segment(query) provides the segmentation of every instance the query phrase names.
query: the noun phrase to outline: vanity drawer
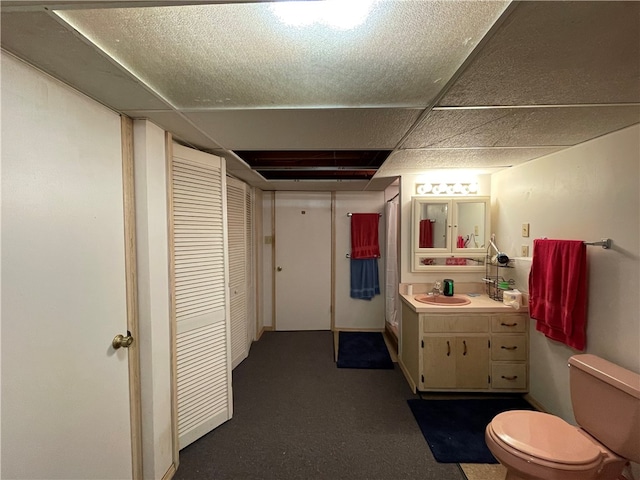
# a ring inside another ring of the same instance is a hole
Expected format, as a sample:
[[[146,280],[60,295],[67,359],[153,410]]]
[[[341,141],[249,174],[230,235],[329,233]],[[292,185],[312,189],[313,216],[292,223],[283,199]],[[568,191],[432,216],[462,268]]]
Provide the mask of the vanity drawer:
[[[526,364],[492,364],[491,385],[493,389],[526,389],[527,385],[527,369]]]
[[[489,332],[489,323],[490,317],[481,315],[465,315],[461,316],[455,315],[439,315],[421,314],[421,318],[423,325],[423,333],[482,333]]]
[[[527,358],[526,343],[526,335],[493,335],[491,341],[491,356],[492,360],[505,361],[525,361]]]
[[[502,315],[496,315],[492,316],[492,321],[491,328],[493,333],[518,333],[525,332],[526,328],[526,317],[523,315],[513,315],[506,314]]]

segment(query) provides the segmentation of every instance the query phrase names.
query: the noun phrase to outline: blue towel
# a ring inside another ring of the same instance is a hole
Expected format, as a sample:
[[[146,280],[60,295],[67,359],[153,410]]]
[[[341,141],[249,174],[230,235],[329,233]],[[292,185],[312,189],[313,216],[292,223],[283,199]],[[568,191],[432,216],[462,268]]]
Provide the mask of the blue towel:
[[[350,296],[353,298],[371,300],[375,295],[380,294],[378,271],[378,260],[375,258],[371,259],[350,259],[350,271],[351,281]]]

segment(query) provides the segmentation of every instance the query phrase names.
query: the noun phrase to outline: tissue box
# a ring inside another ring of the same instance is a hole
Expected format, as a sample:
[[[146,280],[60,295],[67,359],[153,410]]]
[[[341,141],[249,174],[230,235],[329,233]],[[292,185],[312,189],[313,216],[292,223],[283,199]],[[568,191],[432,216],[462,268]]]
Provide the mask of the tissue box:
[[[503,304],[514,307],[515,309],[519,309],[522,302],[522,293],[515,289],[513,290],[507,290],[503,292]]]

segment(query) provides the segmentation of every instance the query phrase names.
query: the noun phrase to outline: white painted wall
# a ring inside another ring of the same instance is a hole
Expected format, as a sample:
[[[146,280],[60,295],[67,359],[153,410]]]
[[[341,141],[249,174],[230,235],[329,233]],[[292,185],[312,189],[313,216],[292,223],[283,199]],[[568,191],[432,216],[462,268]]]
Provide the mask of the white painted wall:
[[[384,217],[385,209],[384,192],[335,192],[335,232],[336,236],[335,259],[335,329],[370,330],[380,330],[384,328],[385,316],[385,224]],[[370,300],[355,299],[350,297],[350,261],[345,255],[351,251],[351,219],[346,215],[350,213],[381,213],[378,233],[381,257],[378,261],[378,269],[380,293]]]
[[[167,215],[167,186],[164,130],[145,120],[135,120],[134,125],[134,152],[137,250],[140,360],[141,364],[141,391],[143,434],[143,475],[145,479],[161,479],[172,464],[171,370],[169,274],[168,267],[169,253]]]
[[[520,251],[520,245],[529,245],[532,251],[533,239],[542,237],[596,241],[609,236],[613,241],[613,249],[607,250],[593,246],[587,247],[589,268],[587,345],[586,352],[600,356],[636,372],[640,372],[640,306],[638,293],[640,289],[640,126],[636,125],[565,150],[495,174],[492,178],[492,217],[499,247],[508,253]],[[548,339],[535,330],[535,320],[530,325],[531,395],[549,411],[569,421],[573,421],[569,392],[567,360],[575,351],[564,345]],[[526,291],[530,260],[518,259],[516,269],[518,286]],[[521,223],[530,223],[530,238],[521,237]]]

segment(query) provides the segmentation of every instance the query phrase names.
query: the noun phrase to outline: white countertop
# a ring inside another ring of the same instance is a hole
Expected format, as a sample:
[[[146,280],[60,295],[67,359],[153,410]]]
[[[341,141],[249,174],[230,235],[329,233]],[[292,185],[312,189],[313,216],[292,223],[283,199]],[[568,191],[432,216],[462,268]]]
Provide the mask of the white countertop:
[[[479,296],[471,297],[467,294],[461,293],[454,296],[467,298],[472,302],[465,305],[433,305],[415,301],[415,294],[411,295],[399,294],[403,301],[414,311],[418,313],[468,313],[472,312],[483,313],[527,313],[528,307],[526,303],[517,310],[510,306],[505,305],[500,301],[491,300],[487,294],[480,294]]]

